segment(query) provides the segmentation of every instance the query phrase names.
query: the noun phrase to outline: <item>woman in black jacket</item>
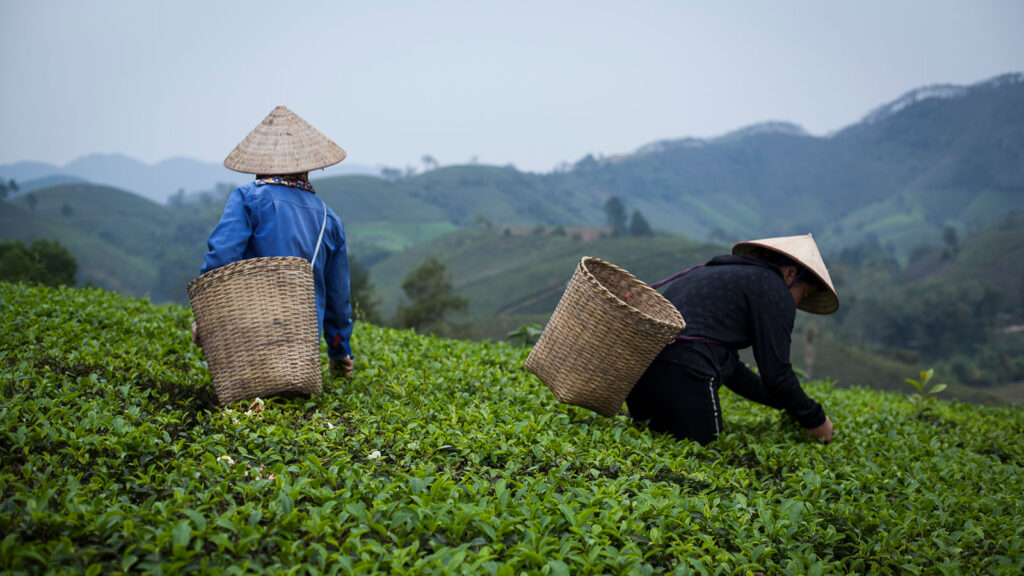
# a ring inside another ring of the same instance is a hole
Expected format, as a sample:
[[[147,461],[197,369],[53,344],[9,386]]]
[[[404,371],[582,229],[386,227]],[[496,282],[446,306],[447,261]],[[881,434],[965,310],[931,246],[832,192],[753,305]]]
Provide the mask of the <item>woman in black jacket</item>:
[[[796,308],[823,315],[837,311],[839,299],[812,236],[806,235],[741,242],[734,246],[731,255],[719,256],[671,281],[664,293],[685,318],[686,328],[678,340],[664,349],[629,394],[627,403],[632,419],[649,421],[649,428],[707,444],[722,431],[722,417],[717,390],[723,384],[745,398],[788,412],[809,434],[827,443],[832,439],[833,426],[820,404],[806,396],[790,364],[790,346]],[[756,374],[739,359],[738,350],[751,346],[760,374]]]

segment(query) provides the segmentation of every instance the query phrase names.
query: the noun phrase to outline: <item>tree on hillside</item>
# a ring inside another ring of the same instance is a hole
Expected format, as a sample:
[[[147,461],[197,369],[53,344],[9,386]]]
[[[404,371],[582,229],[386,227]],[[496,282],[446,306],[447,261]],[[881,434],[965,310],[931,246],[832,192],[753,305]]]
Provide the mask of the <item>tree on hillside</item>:
[[[891,349],[912,349],[928,360],[943,359],[987,345],[993,339],[997,315],[1002,305],[1003,295],[989,286],[973,280],[953,284],[934,281],[885,289],[864,300],[857,313],[864,317],[872,332],[883,345]]]
[[[955,227],[948,225],[944,228],[942,235],[943,240],[950,253],[954,255],[959,252],[959,238]]]
[[[432,331],[443,328],[445,324],[445,317],[452,312],[465,310],[468,306],[468,300],[453,293],[451,280],[447,264],[430,257],[409,273],[403,281],[402,288],[409,302],[399,306],[396,316],[396,323],[399,327],[410,328],[426,331]]]
[[[56,240],[40,239],[27,246],[21,240],[9,241],[0,241],[0,280],[11,282],[23,282],[41,284],[50,286],[75,285],[78,264],[68,250]]]
[[[375,287],[370,280],[370,271],[356,257],[350,255],[350,293],[354,316],[359,320],[380,326],[383,322],[380,310],[380,299],[376,294]]]
[[[427,171],[435,169],[438,167],[438,162],[432,155],[426,154],[421,157],[422,164],[423,162],[425,169],[423,170]]]
[[[591,169],[597,167],[597,162],[592,154],[588,154],[582,158],[574,164],[573,168],[581,171]]]
[[[198,275],[196,252],[191,243],[178,242],[172,243],[168,242],[168,247],[159,257],[157,280],[150,293],[152,300],[159,302],[172,302],[184,304],[188,301],[187,285]]]
[[[604,204],[603,209],[606,215],[607,221],[612,230],[612,236],[622,236],[626,234],[627,230],[627,221],[628,219],[625,207],[617,197],[613,196]]]
[[[648,236],[653,236],[653,232],[648,222],[642,215],[639,210],[635,210],[632,215],[630,221],[630,235],[635,237]]]
[[[712,242],[717,242],[725,244],[730,244],[735,242],[736,238],[728,233],[722,227],[716,227],[708,233],[708,240]]]
[[[476,225],[482,228],[487,229],[491,229],[493,225],[491,221],[482,213],[477,213],[474,218]]]
[[[236,184],[229,182],[218,182],[215,184],[214,193],[215,199],[219,201],[226,201],[232,192],[237,188]]]
[[[182,208],[185,203],[185,191],[183,188],[179,188],[175,193],[168,197],[167,202],[168,206],[175,208]]]
[[[0,181],[0,200],[5,200],[8,196],[12,196],[19,190],[17,182],[13,179],[10,179],[6,184]]]
[[[30,193],[26,196],[26,200],[30,208],[30,210],[34,212],[36,208],[38,203],[38,199],[34,193]]]

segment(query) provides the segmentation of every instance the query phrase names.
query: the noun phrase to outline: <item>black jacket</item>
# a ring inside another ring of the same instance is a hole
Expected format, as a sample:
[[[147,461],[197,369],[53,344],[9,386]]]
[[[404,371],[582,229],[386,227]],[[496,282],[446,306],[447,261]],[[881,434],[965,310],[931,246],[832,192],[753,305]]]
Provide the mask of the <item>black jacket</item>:
[[[693,371],[716,379],[747,398],[787,411],[805,428],[813,428],[825,422],[825,414],[821,405],[809,398],[801,387],[790,362],[791,337],[796,309],[792,296],[778,267],[759,259],[747,256],[729,255],[715,257],[704,266],[693,270],[670,283],[664,293],[680,312],[687,323],[683,335],[711,340],[716,343],[682,340],[671,344],[662,351],[657,359],[684,364]],[[737,350],[752,346],[760,377],[740,362]]]

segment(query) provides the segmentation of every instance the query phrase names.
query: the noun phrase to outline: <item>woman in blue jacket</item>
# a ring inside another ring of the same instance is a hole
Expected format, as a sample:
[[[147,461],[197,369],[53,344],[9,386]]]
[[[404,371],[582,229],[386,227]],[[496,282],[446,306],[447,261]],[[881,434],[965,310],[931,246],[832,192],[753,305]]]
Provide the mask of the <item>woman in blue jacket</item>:
[[[320,200],[308,179],[308,172],[341,162],[346,156],[345,151],[284,106],[278,106],[230,153],[223,163],[228,169],[257,176],[254,181],[234,190],[228,198],[222,217],[210,236],[201,273],[241,260],[260,257],[296,256],[309,259],[316,255],[313,267],[318,322],[327,343],[331,371],[350,376],[353,368],[350,340],[353,327],[351,316],[349,265],[345,232],[341,219]],[[323,234],[319,250],[316,249],[322,226]],[[194,323],[193,340],[199,342]]]

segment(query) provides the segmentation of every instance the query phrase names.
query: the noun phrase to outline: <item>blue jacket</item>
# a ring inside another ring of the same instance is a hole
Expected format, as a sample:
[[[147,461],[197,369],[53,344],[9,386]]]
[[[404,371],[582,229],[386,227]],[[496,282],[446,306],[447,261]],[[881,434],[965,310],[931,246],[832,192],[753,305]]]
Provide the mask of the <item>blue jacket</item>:
[[[254,182],[235,189],[229,197],[220,221],[211,233],[201,273],[244,259],[277,256],[297,256],[309,260],[313,255],[324,217],[324,205],[316,194],[298,188],[275,184],[259,184]],[[313,267],[318,321],[328,345],[328,356],[336,360],[351,355],[350,339],[353,327],[350,297],[350,274],[345,233],[341,219],[328,207],[326,226],[321,246]]]

